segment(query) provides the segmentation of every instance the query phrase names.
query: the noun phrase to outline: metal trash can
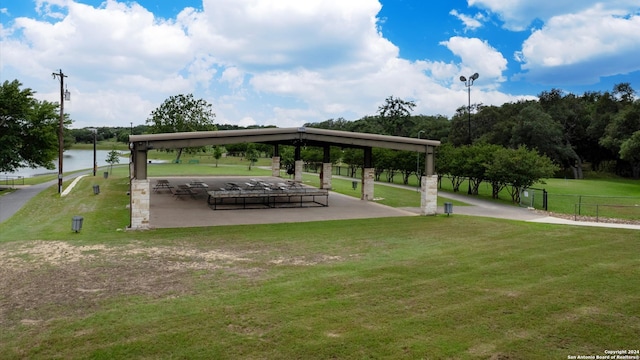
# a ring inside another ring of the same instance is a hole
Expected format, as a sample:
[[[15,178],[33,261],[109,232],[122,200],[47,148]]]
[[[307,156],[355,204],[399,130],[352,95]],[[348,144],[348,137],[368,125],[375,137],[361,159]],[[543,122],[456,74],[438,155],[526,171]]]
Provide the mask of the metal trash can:
[[[449,202],[445,202],[444,205],[444,213],[448,215],[448,216],[453,213],[453,204]]]
[[[99,185],[93,185],[93,189],[94,195],[96,195],[100,193]]]
[[[82,229],[83,219],[83,217],[81,216],[74,216],[72,219],[72,231],[76,232],[76,233]]]
[[[103,175],[104,179],[107,179],[109,174],[109,172],[104,172]]]

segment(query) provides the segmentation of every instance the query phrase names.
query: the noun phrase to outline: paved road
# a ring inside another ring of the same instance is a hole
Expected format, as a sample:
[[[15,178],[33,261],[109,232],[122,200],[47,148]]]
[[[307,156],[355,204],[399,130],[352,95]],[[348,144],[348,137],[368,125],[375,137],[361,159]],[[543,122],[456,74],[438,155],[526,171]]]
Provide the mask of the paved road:
[[[16,191],[0,196],[0,223],[8,219],[12,216],[19,210],[32,198],[48,187],[56,185],[57,187],[58,179],[55,179],[41,184],[33,185],[20,186]],[[64,177],[63,180],[68,180],[90,172],[88,171],[90,170],[76,173]]]

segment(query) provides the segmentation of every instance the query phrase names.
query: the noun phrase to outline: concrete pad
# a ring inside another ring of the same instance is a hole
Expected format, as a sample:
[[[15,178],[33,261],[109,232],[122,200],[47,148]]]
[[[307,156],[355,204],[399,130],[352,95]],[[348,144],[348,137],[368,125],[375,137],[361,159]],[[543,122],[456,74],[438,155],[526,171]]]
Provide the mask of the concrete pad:
[[[154,193],[153,188],[159,178],[150,178],[150,228],[200,227],[207,226],[238,225],[336,220],[409,216],[418,216],[414,212],[393,208],[373,202],[369,202],[330,191],[328,199],[329,206],[325,207],[319,206],[312,207],[243,209],[223,210],[212,210],[207,203],[207,195],[205,191],[201,191],[193,197],[186,196],[174,197],[169,190],[160,190]],[[193,180],[201,180],[209,186],[209,190],[220,189],[228,182],[243,183],[248,182],[253,178],[261,181],[274,183],[287,181],[285,179],[274,177],[232,177],[222,176],[208,177],[197,176],[193,177],[162,177],[170,182],[174,186],[187,183]]]

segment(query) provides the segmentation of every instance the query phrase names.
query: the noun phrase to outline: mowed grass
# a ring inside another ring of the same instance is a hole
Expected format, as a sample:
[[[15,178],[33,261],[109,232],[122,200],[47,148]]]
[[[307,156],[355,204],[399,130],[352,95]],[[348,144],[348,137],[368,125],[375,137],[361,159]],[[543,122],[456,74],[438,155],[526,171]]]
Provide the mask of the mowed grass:
[[[640,331],[638,231],[539,224],[460,216],[417,217],[142,231],[119,231],[128,225],[126,170],[116,169],[109,179],[85,177],[67,198],[58,197],[55,187],[44,192],[12,218],[0,225],[0,253],[5,260],[24,260],[27,265],[14,272],[5,266],[0,305],[0,352],[2,358],[129,359],[322,359],[475,358],[520,359],[566,358],[570,355],[603,355],[606,349],[637,349]],[[15,250],[62,243],[89,253],[78,262],[63,253],[55,261]],[[50,303],[9,306],[32,281],[42,286],[39,296],[53,299]],[[99,292],[79,291],[73,276],[96,282]],[[71,216],[84,215],[83,231],[71,232]],[[163,257],[152,256],[159,248],[174,251]],[[195,254],[221,254],[212,260],[205,260]],[[93,196],[92,185],[99,185],[102,193]],[[143,280],[157,274],[157,280],[150,285]],[[56,282],[56,275],[68,277]],[[52,275],[49,283],[40,280]]]

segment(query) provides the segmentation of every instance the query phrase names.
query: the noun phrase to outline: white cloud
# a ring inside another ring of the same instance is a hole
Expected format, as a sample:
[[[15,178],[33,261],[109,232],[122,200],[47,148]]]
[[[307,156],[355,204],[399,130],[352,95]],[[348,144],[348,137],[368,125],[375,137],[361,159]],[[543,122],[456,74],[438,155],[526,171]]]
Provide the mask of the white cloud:
[[[483,26],[482,21],[485,18],[479,13],[473,17],[460,13],[456,10],[451,10],[450,15],[454,16],[460,20],[465,26],[465,32],[471,30],[475,30]]]
[[[265,1],[259,0],[204,0],[204,14],[200,16],[198,25],[191,30],[192,35],[223,62],[229,61],[246,70],[276,69],[289,68],[303,65],[307,68],[323,68],[344,62],[360,59],[364,56],[384,57],[397,54],[398,49],[376,32],[376,15],[382,6],[376,0],[308,0],[304,1],[294,0]]]
[[[634,15],[628,16],[627,12],[607,10],[600,4],[576,14],[559,15],[551,18],[543,28],[534,32],[523,44],[522,51],[516,53],[516,59],[522,62],[522,68],[529,72],[526,76],[533,81],[545,83],[561,77],[575,76],[580,81],[587,83],[595,83],[603,76],[618,75],[640,70],[640,64],[636,61],[640,56],[640,39],[637,35],[640,31],[640,16]]]
[[[46,19],[16,18],[11,28],[4,28],[0,40],[3,77],[14,77],[36,90],[43,99],[57,101],[57,82],[51,79],[51,72],[61,68],[69,76],[66,81],[74,98],[66,108],[75,122],[74,127],[97,126],[126,126],[144,123],[150,112],[171,95],[188,92],[213,104],[217,122],[228,124],[294,126],[340,117],[354,119],[374,114],[387,96],[392,95],[417,102],[415,113],[452,115],[456,108],[466,103],[466,90],[457,79],[460,74],[481,73],[474,102],[511,101],[517,97],[495,91],[495,86],[505,79],[506,59],[487,42],[476,38],[454,37],[442,43],[462,62],[409,61],[399,57],[399,49],[379,32],[377,15],[382,5],[376,0],[283,0],[275,1],[251,0],[204,0],[202,11],[186,8],[173,19],[162,19],[136,3],[108,0],[97,8],[68,0],[38,1],[38,8],[50,16]]]
[[[598,0],[564,1],[554,0],[523,0],[515,1],[493,0],[468,0],[468,5],[486,9],[498,15],[504,23],[505,28],[516,31],[520,31],[529,27],[533,21],[537,19],[545,22],[554,16],[579,12],[597,5],[602,5],[609,9],[617,9],[629,12],[637,11],[638,7],[638,0],[608,0],[605,2]]]
[[[455,36],[446,41],[440,43],[445,46],[453,53],[461,58],[462,64],[459,73],[470,75],[477,72],[481,75],[481,79],[489,79],[489,81],[478,80],[479,82],[488,84],[496,82],[502,82],[505,80],[503,74],[507,67],[507,61],[501,53],[494,48],[486,41],[476,38],[459,37]]]

